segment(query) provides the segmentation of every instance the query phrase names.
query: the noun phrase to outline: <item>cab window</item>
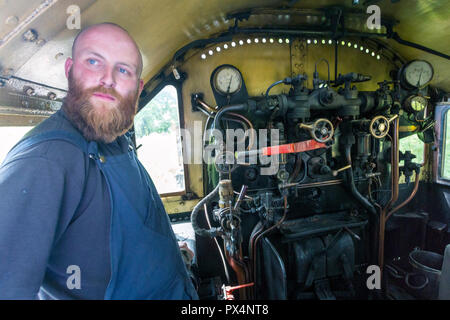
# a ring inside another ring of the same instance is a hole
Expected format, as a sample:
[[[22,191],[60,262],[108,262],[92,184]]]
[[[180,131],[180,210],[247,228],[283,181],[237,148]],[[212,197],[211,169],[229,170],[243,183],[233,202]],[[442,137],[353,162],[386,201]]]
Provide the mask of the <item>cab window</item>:
[[[137,114],[134,121],[137,152],[138,157],[150,175],[157,189],[160,194],[169,194],[183,192],[185,189],[185,180],[180,133],[180,121],[178,107],[177,89],[171,85],[167,85],[151,100]]]
[[[412,154],[416,155],[416,157],[413,161],[418,164],[422,164],[424,160],[424,154],[425,144],[419,138],[417,134],[413,134],[413,135],[406,137],[403,138],[399,140],[399,150],[404,153],[405,151],[409,150]]]
[[[441,178],[446,180],[450,180],[450,109],[447,109],[444,115],[443,128],[443,133],[442,137],[443,137],[442,145],[441,170],[440,174]]]
[[[6,126],[4,127],[0,127],[0,136],[2,140],[0,147],[0,163],[2,163],[10,149],[29,131],[34,127],[32,126]]]

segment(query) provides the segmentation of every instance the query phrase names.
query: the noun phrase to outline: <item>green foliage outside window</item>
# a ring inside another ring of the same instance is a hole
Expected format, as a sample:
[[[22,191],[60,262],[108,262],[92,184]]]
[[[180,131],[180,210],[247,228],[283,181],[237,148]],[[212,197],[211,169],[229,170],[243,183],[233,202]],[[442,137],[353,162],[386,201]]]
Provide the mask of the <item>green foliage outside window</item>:
[[[413,134],[413,135],[400,139],[399,144],[399,148],[401,152],[404,152],[408,150],[413,154],[417,156],[416,157],[413,161],[414,162],[418,164],[419,164],[423,163],[424,155],[424,148],[425,144],[421,141],[417,135],[418,134]]]
[[[159,133],[165,133],[169,132],[171,126],[175,125],[178,126],[178,109],[172,106],[177,106],[177,95],[176,88],[172,86],[167,86],[162,90],[136,115],[134,123],[135,127],[136,137],[139,138],[146,136],[154,132]]]

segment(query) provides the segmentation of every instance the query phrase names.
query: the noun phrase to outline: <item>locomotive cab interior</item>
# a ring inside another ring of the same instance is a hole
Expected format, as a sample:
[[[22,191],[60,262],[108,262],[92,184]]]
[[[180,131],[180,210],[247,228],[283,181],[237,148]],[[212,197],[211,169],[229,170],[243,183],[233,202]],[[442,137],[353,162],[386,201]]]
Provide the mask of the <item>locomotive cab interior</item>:
[[[82,0],[74,7],[71,1],[56,1],[0,1],[0,134],[3,142],[1,157],[31,128],[59,110],[67,90],[63,67],[79,28],[69,28],[78,11],[82,28],[92,24],[107,21],[119,24],[130,32],[140,47],[144,61],[143,76],[145,84],[132,132],[138,156],[154,180],[179,241],[186,243],[183,255],[200,300],[381,300],[450,299],[450,212],[450,82],[449,21],[450,3],[443,1],[370,0],[312,1],[218,1],[130,1]]]

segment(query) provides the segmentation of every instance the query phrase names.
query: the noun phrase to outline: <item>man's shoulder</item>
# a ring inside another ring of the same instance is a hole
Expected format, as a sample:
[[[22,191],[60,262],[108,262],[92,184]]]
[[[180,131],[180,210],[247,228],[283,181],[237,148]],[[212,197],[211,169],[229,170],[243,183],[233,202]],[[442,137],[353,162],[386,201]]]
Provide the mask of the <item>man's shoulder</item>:
[[[24,148],[21,148],[21,144],[23,144],[47,133],[51,134],[52,132],[65,133],[70,136],[77,137],[79,138],[81,135],[65,117],[59,112],[57,112],[50,117],[42,122],[25,135],[13,149],[13,156],[9,155],[6,160],[6,162],[20,159],[21,160],[36,158],[43,158],[51,161],[55,163],[59,163],[63,166],[72,166],[75,161],[81,161],[85,156],[83,150],[75,144],[63,139],[44,139],[39,141]]]
[[[48,132],[53,131],[63,131],[75,135],[79,136],[80,134],[79,132],[65,116],[63,111],[59,110],[51,116],[39,124],[27,133],[22,139],[23,140],[35,136]]]

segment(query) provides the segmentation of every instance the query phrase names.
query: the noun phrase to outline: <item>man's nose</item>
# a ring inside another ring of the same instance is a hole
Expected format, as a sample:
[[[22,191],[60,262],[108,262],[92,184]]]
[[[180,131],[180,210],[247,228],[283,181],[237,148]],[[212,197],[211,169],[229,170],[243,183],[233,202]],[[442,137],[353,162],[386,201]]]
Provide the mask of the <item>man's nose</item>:
[[[100,79],[100,85],[101,85],[107,88],[113,88],[117,85],[116,84],[113,71],[111,68],[105,68],[103,73]]]

